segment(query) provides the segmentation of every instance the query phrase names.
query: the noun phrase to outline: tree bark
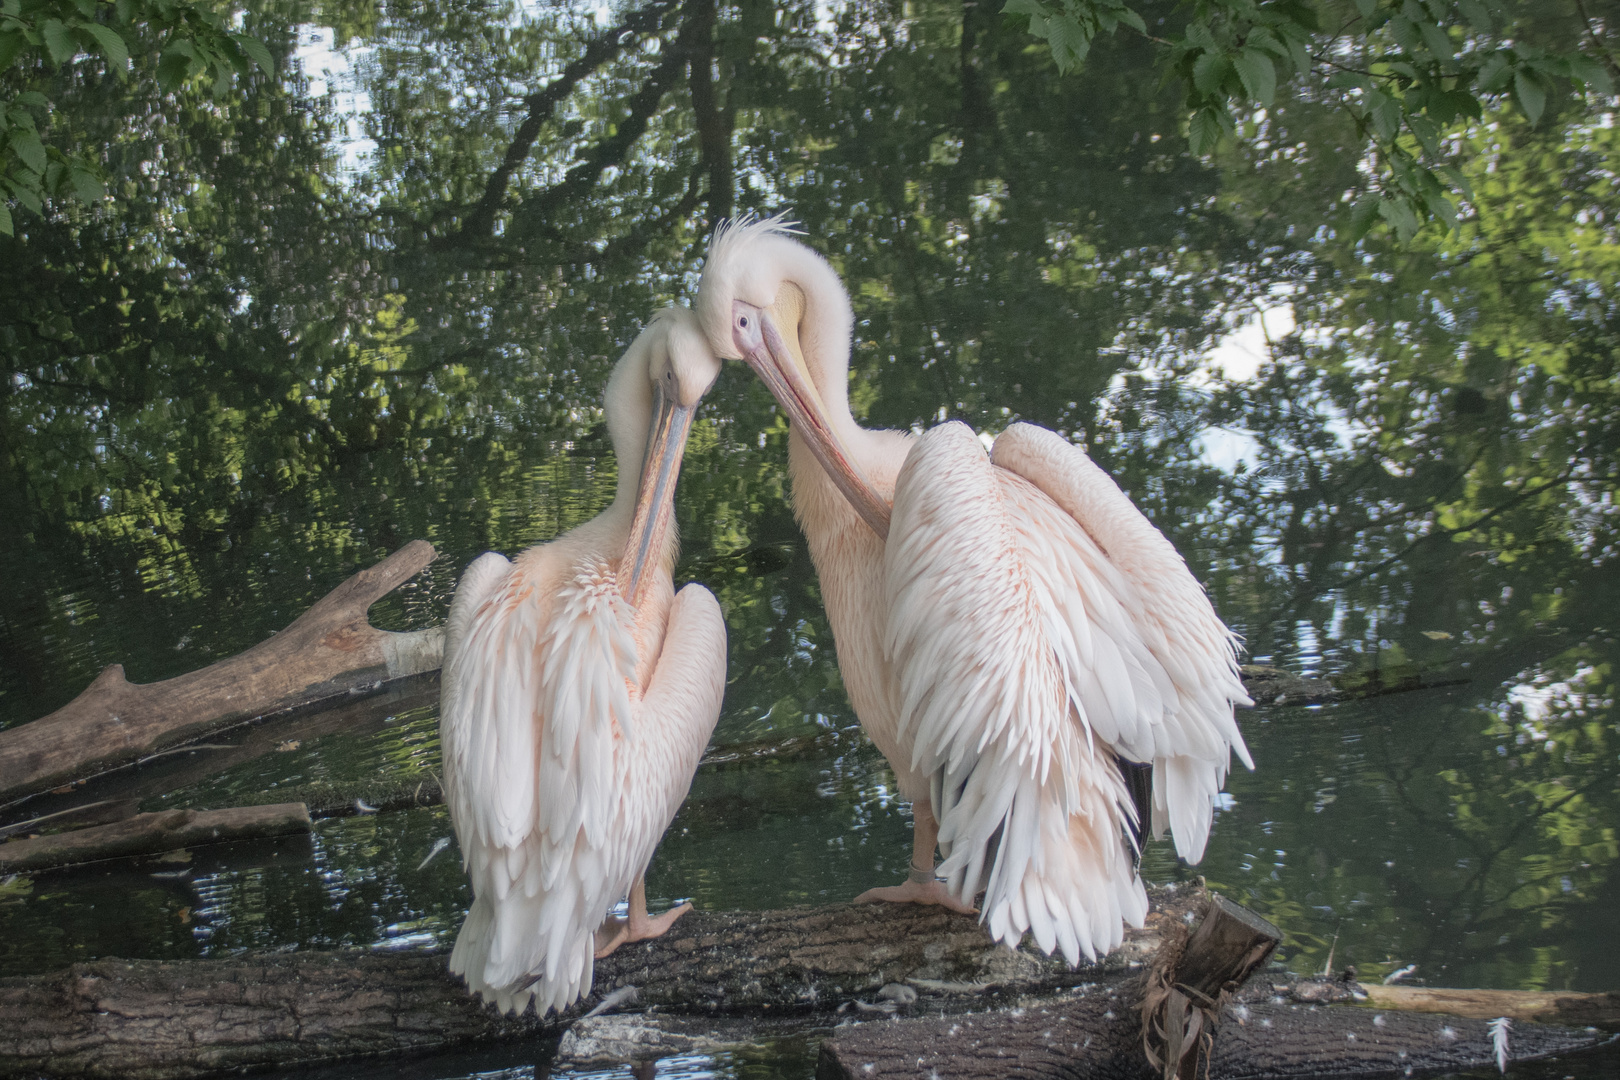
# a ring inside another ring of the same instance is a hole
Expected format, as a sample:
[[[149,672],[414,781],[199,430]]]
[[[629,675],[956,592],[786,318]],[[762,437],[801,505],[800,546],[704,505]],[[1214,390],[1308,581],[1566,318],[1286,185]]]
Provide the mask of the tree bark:
[[[150,684],[130,684],[119,664],[110,665],[79,697],[51,715],[0,733],[0,797],[27,796],[98,770],[131,763],[154,752],[249,719],[342,696],[404,676],[438,669],[442,654],[442,629],[392,634],[372,627],[365,616],[371,604],[424,569],[436,557],[433,545],[419,539],[344,582],[281,633],[240,654],[186,675]]]
[[[445,953],[304,953],[191,961],[101,961],[79,964],[50,976],[0,978],[0,1077],[50,1076],[189,1078],[236,1069],[435,1049],[557,1029],[557,1017],[504,1019],[485,1009],[447,972]],[[764,912],[690,913],[662,938],[628,945],[597,963],[593,993],[564,1018],[572,1019],[615,990],[635,985],[641,1003],[703,1016],[813,1014],[906,978],[1015,991],[1051,990],[1128,972],[1158,947],[1157,919],[1100,964],[1074,971],[1027,948],[1014,952],[992,943],[973,917],[907,905],[840,906]],[[1193,900],[1168,893],[1157,900],[1162,911],[1177,912]],[[964,1001],[983,1001],[987,992],[975,989],[958,995]]]
[[[140,814],[116,823],[31,839],[13,840],[0,846],[0,874],[28,872],[107,859],[160,853],[181,848],[246,839],[263,838],[310,831],[312,821],[304,803],[285,803],[277,805],[211,810],[180,809]]]
[[[1012,1077],[1051,1080],[1148,1080],[1154,1076],[1143,1055],[1139,1015],[1134,1007],[1137,985],[1101,987],[1082,996],[1017,1009],[955,1017],[857,1025],[821,1044],[816,1080],[999,1080]],[[1348,1005],[1304,1006],[1277,996],[1262,980],[1224,1011],[1207,1075],[1216,1080],[1259,1080],[1263,1078],[1376,1077],[1475,1068],[1494,1064],[1493,1042],[1486,1021],[1372,1010]],[[1515,1061],[1567,1053],[1597,1045],[1603,1038],[1581,1030],[1517,1023],[1511,1031],[1510,1058]]]

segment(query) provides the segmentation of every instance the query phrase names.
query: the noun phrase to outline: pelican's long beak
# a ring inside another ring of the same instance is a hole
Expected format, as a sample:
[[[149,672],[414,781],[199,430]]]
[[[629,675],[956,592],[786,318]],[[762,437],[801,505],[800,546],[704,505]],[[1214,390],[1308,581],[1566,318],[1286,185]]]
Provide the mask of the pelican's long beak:
[[[827,413],[800,356],[783,335],[772,312],[736,300],[733,315],[733,340],[754,372],[761,378],[830,478],[880,539],[887,540],[892,510],[855,465],[848,450],[829,421]],[[793,302],[773,304],[773,308],[789,306],[787,326],[797,328],[797,306]]]
[[[654,389],[654,409],[626,552],[620,566],[618,582],[621,593],[633,607],[639,608],[646,585],[651,579],[650,571],[663,556],[672,522],[674,494],[684,452],[696,406],[680,406],[667,397],[661,385]]]

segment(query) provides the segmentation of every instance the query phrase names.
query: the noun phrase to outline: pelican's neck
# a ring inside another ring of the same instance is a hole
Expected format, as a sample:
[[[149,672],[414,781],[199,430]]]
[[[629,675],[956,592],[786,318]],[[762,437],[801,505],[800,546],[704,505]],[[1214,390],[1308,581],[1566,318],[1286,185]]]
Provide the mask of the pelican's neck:
[[[784,239],[781,245],[784,281],[796,285],[804,296],[804,309],[798,325],[798,340],[805,364],[823,405],[828,422],[851,449],[858,452],[861,429],[850,411],[848,389],[853,323],[852,302],[837,273],[824,258],[807,247]]]
[[[604,395],[604,414],[617,465],[616,491],[613,500],[597,519],[613,546],[613,558],[621,556],[631,528],[652,418],[653,405],[652,391],[648,374],[651,351],[639,337],[614,367]]]

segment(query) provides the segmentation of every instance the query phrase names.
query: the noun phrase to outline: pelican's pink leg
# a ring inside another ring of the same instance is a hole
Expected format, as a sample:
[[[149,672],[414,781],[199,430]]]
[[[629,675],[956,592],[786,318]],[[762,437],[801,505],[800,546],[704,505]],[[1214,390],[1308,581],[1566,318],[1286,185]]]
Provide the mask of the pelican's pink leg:
[[[620,919],[610,916],[596,934],[596,959],[604,958],[625,943],[655,938],[667,932],[677,919],[691,909],[691,903],[683,903],[656,917],[650,916],[647,910],[644,877],[638,877],[633,885],[630,893],[628,919]]]
[[[855,898],[856,903],[886,902],[931,904],[968,914],[978,913],[976,908],[957,899],[933,873],[934,857],[938,834],[938,825],[928,800],[918,800],[913,805],[914,826],[911,871],[903,885],[869,889]]]

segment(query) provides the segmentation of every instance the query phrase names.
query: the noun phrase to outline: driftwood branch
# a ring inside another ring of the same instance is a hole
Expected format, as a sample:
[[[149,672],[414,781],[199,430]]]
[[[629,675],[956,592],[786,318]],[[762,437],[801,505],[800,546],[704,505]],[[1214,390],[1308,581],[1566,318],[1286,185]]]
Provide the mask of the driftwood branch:
[[[1620,1033],[1620,993],[1583,993],[1564,991],[1517,991],[1369,985],[1364,988],[1371,1006],[1405,1011],[1439,1013],[1484,1020],[1506,1017],[1514,1021],[1529,1021],[1547,1024],[1594,1027]]]
[[[111,665],[77,698],[51,715],[0,733],[0,798],[32,794],[98,770],[129,763],[160,750],[258,716],[339,697],[400,677],[438,669],[442,653],[442,629],[393,634],[371,627],[365,614],[373,603],[424,569],[436,557],[432,544],[417,539],[377,565],[355,574],[277,635],[240,654],[186,675],[150,684],[129,684],[120,664]]]
[[[140,814],[116,823],[31,839],[13,840],[0,846],[0,874],[34,871],[101,860],[159,853],[182,848],[246,839],[255,839],[310,831],[312,818],[303,803],[285,803],[277,805],[210,810],[179,809]]]

